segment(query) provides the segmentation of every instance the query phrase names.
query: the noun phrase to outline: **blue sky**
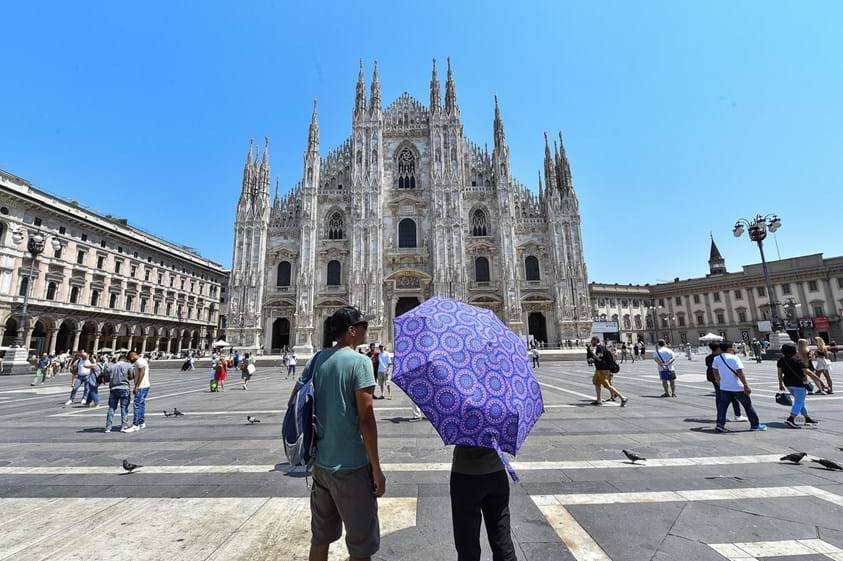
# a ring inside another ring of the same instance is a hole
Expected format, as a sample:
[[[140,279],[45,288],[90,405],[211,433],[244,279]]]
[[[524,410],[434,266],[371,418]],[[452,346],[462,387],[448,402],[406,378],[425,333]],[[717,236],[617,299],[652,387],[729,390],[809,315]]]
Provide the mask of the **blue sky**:
[[[515,175],[533,188],[543,155],[543,131],[563,131],[581,204],[585,250],[591,279],[603,282],[646,282],[705,274],[711,231],[732,270],[757,260],[757,250],[745,239],[734,240],[730,232],[736,218],[777,211],[784,221],[777,238],[782,258],[808,253],[843,254],[839,222],[843,185],[843,40],[840,33],[843,3],[756,1],[728,2],[422,2],[286,3],[255,0],[251,2],[5,2],[0,10],[4,23],[0,63],[4,77],[0,93],[0,166],[47,190],[107,212],[230,264],[234,212],[248,139],[270,136],[273,172],[286,190],[300,177],[312,97],[318,97],[323,154],[349,135],[358,58],[379,63],[385,104],[405,90],[427,103],[431,58],[451,56],[466,135],[479,143],[492,142],[493,94],[499,96]]]

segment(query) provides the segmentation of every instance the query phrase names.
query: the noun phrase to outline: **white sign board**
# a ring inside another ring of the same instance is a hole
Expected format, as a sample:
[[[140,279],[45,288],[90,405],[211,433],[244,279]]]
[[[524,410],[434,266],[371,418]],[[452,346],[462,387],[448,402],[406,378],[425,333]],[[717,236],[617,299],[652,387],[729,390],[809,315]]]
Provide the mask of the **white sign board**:
[[[758,330],[761,332],[772,332],[772,322],[769,320],[759,320],[758,323]]]
[[[592,333],[615,333],[619,332],[619,326],[617,321],[595,321],[592,325]]]

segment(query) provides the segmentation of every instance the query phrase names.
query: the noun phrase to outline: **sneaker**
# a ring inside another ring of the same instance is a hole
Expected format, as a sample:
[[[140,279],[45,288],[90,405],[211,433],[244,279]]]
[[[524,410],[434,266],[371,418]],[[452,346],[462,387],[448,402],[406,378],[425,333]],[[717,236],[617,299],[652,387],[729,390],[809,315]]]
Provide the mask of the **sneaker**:
[[[106,434],[110,434],[112,431],[111,427],[107,427],[103,429],[103,432]]]
[[[660,397],[664,398],[669,397],[671,396],[667,393],[665,393],[660,396]]]
[[[621,401],[620,407],[625,407],[628,401],[628,398],[622,398]]]
[[[142,424],[138,425],[138,430],[147,428],[145,423],[140,423]]]
[[[715,432],[722,433],[723,433],[732,432],[724,426],[719,426],[719,425],[715,427]]]
[[[602,405],[602,401],[593,401],[589,404],[597,406],[601,406]]]
[[[796,429],[801,429],[801,426],[797,424],[793,418],[788,418],[785,420],[785,424],[790,427]]]
[[[671,397],[676,398],[677,396],[676,392],[675,394],[674,392]]]
[[[816,425],[820,424],[819,423],[818,421],[813,419],[813,418],[806,416],[805,419],[805,424]]]
[[[616,397],[614,396],[613,396],[609,398],[609,401],[613,401],[612,402],[616,401]]]
[[[72,405],[73,403],[73,401],[69,399],[64,404],[64,406]]]
[[[751,430],[754,431],[766,431],[767,429],[767,425],[765,424],[760,424],[756,427],[751,427],[750,431]]]
[[[741,415],[739,415],[734,417],[734,421],[737,422],[748,422],[748,417]]]
[[[122,428],[120,432],[125,433],[130,433],[135,432],[138,430],[137,426],[133,426]]]

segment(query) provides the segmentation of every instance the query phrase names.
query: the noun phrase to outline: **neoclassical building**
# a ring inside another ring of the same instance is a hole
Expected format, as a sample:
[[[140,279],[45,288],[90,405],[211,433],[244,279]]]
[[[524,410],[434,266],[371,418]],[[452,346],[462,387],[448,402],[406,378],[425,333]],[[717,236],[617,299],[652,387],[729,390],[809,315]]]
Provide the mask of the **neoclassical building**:
[[[489,151],[464,136],[449,60],[443,102],[434,60],[427,107],[405,92],[384,109],[376,62],[368,95],[361,62],[349,138],[323,156],[320,150],[317,108],[314,104],[300,180],[280,198],[277,180],[273,200],[270,196],[270,165],[268,141],[261,153],[250,143],[236,213],[233,259],[228,295],[227,340],[238,347],[276,351],[289,345],[304,354],[333,343],[325,321],[335,309],[349,303],[374,316],[369,328],[370,341],[391,342],[393,318],[435,295],[444,295],[491,309],[515,331],[555,345],[561,339],[589,336],[591,324],[586,265],[583,258],[579,206],[561,136],[550,145],[545,132],[544,169],[534,192],[511,176],[510,155],[498,101],[494,99],[493,148]]]
[[[225,273],[221,265],[199,255],[189,248],[168,242],[116,217],[99,213],[41,190],[22,178],[0,170],[0,347],[11,347],[14,343],[25,294],[29,291],[29,313],[24,329],[25,347],[33,352],[59,352],[67,350],[134,349],[140,351],[160,350],[175,353],[182,350],[207,348],[218,333],[220,289]],[[26,240],[38,233],[46,237],[45,249],[33,262]]]

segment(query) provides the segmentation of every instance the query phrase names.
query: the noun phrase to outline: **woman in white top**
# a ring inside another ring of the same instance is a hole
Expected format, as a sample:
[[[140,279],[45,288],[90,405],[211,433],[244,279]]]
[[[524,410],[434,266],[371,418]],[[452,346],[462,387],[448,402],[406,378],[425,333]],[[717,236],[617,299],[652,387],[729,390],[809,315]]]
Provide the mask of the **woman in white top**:
[[[815,368],[816,375],[820,378],[824,377],[826,382],[826,394],[833,394],[833,389],[832,380],[830,375],[831,369],[828,350],[824,340],[820,336],[815,337],[816,350],[814,351],[815,363],[816,363]]]

